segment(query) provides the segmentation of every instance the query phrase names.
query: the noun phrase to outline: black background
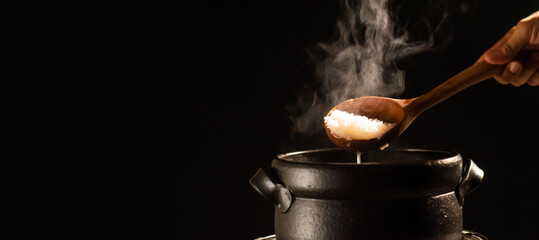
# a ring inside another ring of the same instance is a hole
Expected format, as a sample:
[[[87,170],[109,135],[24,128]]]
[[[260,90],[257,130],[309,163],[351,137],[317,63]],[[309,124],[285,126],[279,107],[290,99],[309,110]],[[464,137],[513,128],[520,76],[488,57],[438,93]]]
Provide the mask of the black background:
[[[292,133],[291,112],[287,110],[295,105],[299,95],[306,87],[312,85],[312,66],[305,54],[306,48],[331,39],[340,10],[336,0],[299,1],[255,1],[187,2],[180,3],[180,68],[181,94],[182,140],[180,166],[180,236],[190,239],[250,239],[273,234],[273,206],[251,188],[248,181],[258,168],[269,165],[273,156],[280,153],[333,146],[324,135],[299,136]],[[536,236],[539,224],[538,203],[538,176],[539,88],[504,86],[490,80],[465,90],[421,115],[400,138],[391,143],[393,147],[437,148],[454,150],[474,160],[485,172],[485,178],[480,188],[468,196],[464,208],[464,228],[482,233],[490,239],[516,239]],[[454,3],[431,1],[399,2],[419,19],[424,16],[436,23],[440,8],[451,13],[442,33],[435,36],[436,49],[406,59],[400,66],[407,70],[405,93],[399,97],[406,98],[423,94],[470,65],[519,20],[539,9],[537,1],[482,1]]]

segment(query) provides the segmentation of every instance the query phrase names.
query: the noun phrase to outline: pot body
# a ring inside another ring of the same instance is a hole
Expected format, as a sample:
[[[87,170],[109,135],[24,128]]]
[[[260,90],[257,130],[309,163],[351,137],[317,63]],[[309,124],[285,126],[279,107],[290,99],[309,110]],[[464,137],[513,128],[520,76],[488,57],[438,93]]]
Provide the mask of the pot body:
[[[462,240],[462,209],[453,191],[445,194],[434,196],[395,200],[366,199],[358,200],[343,200],[304,198],[297,197],[288,212],[283,213],[276,208],[275,215],[275,232],[278,240],[297,239],[410,239],[433,239]]]
[[[251,185],[264,196],[275,204],[275,232],[278,240],[299,239],[363,239],[433,239],[462,240],[462,211],[463,197],[477,187],[483,176],[483,172],[468,159],[464,161],[458,153],[434,150],[390,150],[370,152],[362,157],[362,164],[355,164],[356,156],[345,151],[337,149],[323,149],[283,154],[273,160],[271,170],[259,171],[251,180]]]

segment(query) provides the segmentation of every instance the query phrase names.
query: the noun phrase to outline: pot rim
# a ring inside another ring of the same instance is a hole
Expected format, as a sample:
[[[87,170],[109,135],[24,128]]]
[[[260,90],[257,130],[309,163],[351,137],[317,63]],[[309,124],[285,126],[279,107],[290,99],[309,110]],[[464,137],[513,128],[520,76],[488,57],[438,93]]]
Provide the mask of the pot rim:
[[[428,160],[408,161],[376,162],[363,162],[359,164],[352,162],[313,162],[295,161],[288,158],[302,154],[308,154],[321,152],[338,151],[347,151],[337,147],[335,148],[326,148],[297,151],[286,153],[276,155],[276,159],[286,162],[303,164],[322,165],[348,165],[352,166],[381,165],[411,165],[418,164],[439,165],[443,165],[458,162],[462,160],[460,153],[450,150],[435,149],[429,148],[430,149],[410,148],[393,148],[382,150],[376,150],[374,151],[391,152],[410,152],[439,153],[451,155],[451,156],[444,158]]]
[[[328,152],[325,154],[341,154],[346,153],[353,154],[339,148],[326,148],[280,154],[271,162],[272,170],[278,180],[296,196],[300,197],[330,199],[386,198],[390,199],[401,198],[412,198],[437,195],[454,191],[461,181],[463,173],[463,166],[464,162],[462,156],[457,152],[442,150],[418,149],[387,149],[377,153],[382,154],[387,151],[393,151],[393,154],[401,152],[416,153],[438,153],[437,155],[419,160],[410,159],[405,161],[365,162],[358,164],[354,162],[325,161],[321,162],[311,160],[310,157],[322,152]],[[304,153],[304,156],[297,156]]]

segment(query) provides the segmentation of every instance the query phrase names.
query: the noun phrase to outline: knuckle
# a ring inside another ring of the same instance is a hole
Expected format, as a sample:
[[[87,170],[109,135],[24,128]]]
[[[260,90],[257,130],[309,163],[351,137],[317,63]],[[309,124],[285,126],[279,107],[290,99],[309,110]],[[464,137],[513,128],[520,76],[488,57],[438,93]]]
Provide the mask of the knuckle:
[[[527,19],[523,19],[521,20],[520,20],[517,22],[516,27],[525,26],[528,24],[529,24],[530,21]]]
[[[529,45],[534,46],[539,45],[539,31],[538,29],[534,29],[530,35],[529,44]]]
[[[522,28],[525,29],[529,29],[534,22],[530,21],[530,19],[524,19],[520,20],[515,26],[514,25],[515,29],[520,29]]]
[[[502,51],[506,54],[514,53],[514,48],[507,43],[505,43],[501,48]]]
[[[497,82],[503,85],[507,85],[510,81],[507,80],[507,79],[500,76],[496,76],[495,79]]]
[[[513,83],[517,79],[518,75],[511,73],[508,68],[506,68],[501,75],[497,76],[499,82],[503,82],[505,84]]]
[[[537,73],[533,74],[528,82],[529,85],[534,86],[538,86],[539,84],[539,72],[535,72]]]
[[[511,84],[512,85],[515,87],[519,87],[526,83],[525,79],[524,81],[520,80],[514,80],[516,81],[512,81]]]
[[[511,84],[516,87],[517,87],[521,86],[527,82],[527,78],[523,77],[525,76],[517,76],[515,77],[511,80]]]

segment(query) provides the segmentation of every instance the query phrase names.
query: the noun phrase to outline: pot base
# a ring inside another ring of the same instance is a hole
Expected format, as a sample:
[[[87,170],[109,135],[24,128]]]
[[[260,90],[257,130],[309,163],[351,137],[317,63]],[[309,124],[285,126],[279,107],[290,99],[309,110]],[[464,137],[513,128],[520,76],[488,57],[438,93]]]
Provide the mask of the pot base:
[[[480,234],[472,231],[464,230],[463,231],[463,240],[488,240],[487,238]],[[275,235],[271,235],[269,236],[257,238],[254,240],[277,240],[276,236]]]

